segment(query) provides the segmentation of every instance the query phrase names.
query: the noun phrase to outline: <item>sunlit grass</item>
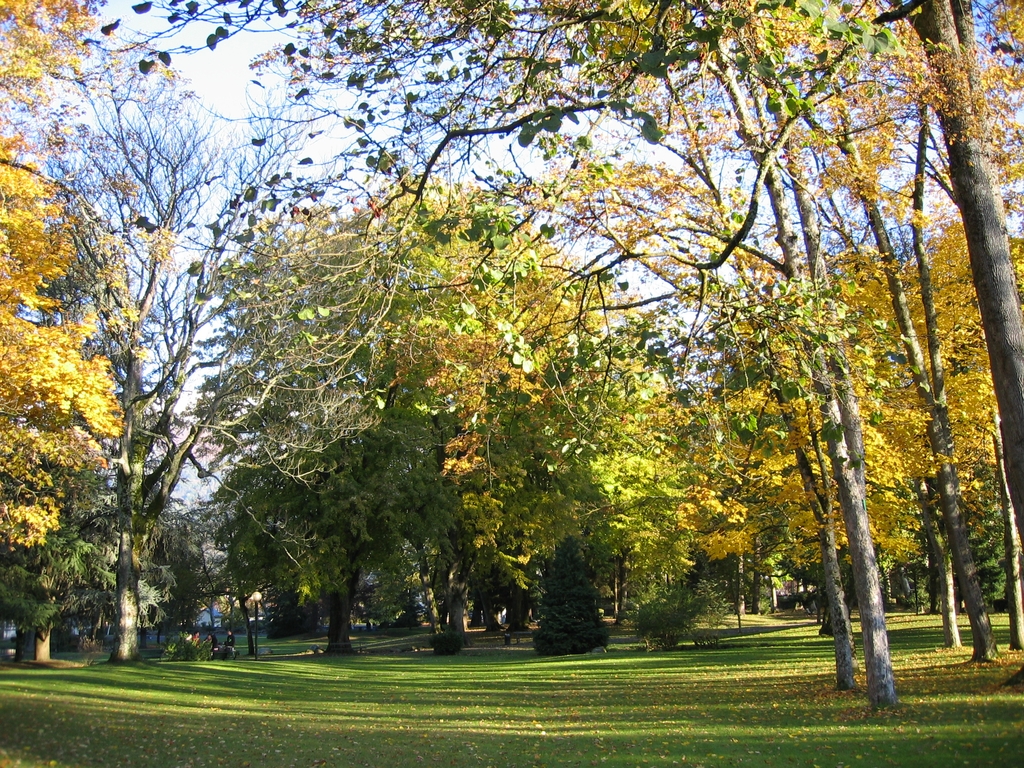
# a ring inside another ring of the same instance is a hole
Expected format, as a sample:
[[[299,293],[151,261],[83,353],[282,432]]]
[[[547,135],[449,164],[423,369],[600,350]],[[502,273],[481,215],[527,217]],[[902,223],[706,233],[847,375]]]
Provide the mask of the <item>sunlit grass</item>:
[[[1014,765],[1024,751],[1024,696],[998,684],[1024,663],[1024,654],[1005,654],[999,663],[982,667],[965,664],[970,652],[940,649],[941,633],[932,617],[897,616],[890,619],[901,704],[895,710],[875,713],[867,709],[863,693],[839,694],[832,691],[831,644],[811,626],[729,640],[718,650],[649,654],[615,647],[606,654],[548,660],[526,652],[437,657],[427,653],[397,653],[338,658],[321,656],[186,664],[106,665],[58,670],[4,668],[0,675],[0,766],[84,765],[179,766],[516,766],[567,765],[592,766],[889,766]]]

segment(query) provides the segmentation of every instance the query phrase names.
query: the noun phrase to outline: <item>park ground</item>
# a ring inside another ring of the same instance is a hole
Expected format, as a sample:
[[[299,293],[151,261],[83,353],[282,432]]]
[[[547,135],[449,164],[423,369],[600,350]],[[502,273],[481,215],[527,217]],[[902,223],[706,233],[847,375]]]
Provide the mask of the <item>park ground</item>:
[[[862,691],[839,694],[833,690],[831,641],[803,622],[746,621],[745,626],[779,630],[723,637],[719,648],[648,654],[620,635],[606,653],[564,658],[541,658],[523,644],[506,649],[500,637],[478,636],[472,651],[449,658],[414,649],[424,644],[420,635],[367,633],[361,655],[331,658],[308,650],[317,638],[266,642],[273,654],[254,660],[126,665],[56,663],[44,668],[6,664],[0,667],[0,768],[28,766],[125,766],[152,768],[369,766],[376,768],[415,766],[600,766],[605,768],[657,766],[817,766],[821,768],[888,766],[1017,766],[1024,755],[1024,690],[1000,686],[1024,661],[1024,653],[1004,652],[997,664],[968,665],[969,649],[943,650],[936,617],[894,614],[889,621],[901,705],[890,710],[871,712]],[[1005,648],[1005,616],[996,616],[996,626]]]

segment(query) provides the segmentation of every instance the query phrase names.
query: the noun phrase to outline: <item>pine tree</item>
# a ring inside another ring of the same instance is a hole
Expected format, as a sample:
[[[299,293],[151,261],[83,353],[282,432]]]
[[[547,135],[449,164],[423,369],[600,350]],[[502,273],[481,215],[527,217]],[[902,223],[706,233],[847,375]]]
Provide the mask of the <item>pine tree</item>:
[[[564,655],[587,652],[596,647],[608,645],[608,630],[603,624],[597,603],[598,593],[587,577],[578,540],[568,537],[557,546],[551,570],[543,581],[543,595],[540,605],[540,628],[534,638],[535,649],[541,655]]]

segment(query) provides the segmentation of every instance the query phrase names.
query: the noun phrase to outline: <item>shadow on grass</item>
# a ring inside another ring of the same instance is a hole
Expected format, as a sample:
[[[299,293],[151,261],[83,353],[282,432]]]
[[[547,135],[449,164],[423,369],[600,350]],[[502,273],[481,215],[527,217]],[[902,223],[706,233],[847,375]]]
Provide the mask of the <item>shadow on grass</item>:
[[[396,656],[317,657],[301,661],[244,661],[197,664],[100,665],[76,670],[13,670],[0,676],[0,761],[14,765],[279,766],[495,766],[579,765],[634,766],[650,763],[715,766],[756,765],[1003,765],[1023,748],[1020,696],[988,692],[991,670],[951,665],[950,659],[906,635],[908,675],[900,679],[905,703],[893,712],[870,713],[861,694],[832,692],[831,641],[808,630],[789,630],[781,636],[730,639],[734,647],[709,651],[653,654],[619,651],[595,656],[549,659],[528,654],[450,657],[415,654]]]

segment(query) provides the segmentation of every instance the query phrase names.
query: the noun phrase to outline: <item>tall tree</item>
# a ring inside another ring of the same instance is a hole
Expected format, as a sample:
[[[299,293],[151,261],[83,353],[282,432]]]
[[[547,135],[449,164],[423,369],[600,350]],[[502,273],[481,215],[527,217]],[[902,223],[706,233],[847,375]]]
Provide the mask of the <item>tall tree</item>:
[[[199,354],[204,335],[209,335],[223,306],[217,296],[246,217],[257,204],[244,191],[265,174],[270,157],[228,158],[213,146],[211,128],[198,113],[194,101],[165,82],[124,79],[115,69],[111,85],[92,97],[93,127],[82,129],[76,155],[65,155],[54,169],[67,191],[66,205],[72,216],[76,259],[62,292],[68,309],[98,316],[98,346],[111,361],[124,423],[109,447],[117,496],[119,546],[117,595],[118,629],[112,660],[129,661],[138,657],[139,553],[173,494],[187,463],[196,461],[197,447],[218,416],[220,400],[214,397],[189,414],[188,405],[201,376],[215,375],[222,350]]]
[[[94,327],[91,319],[66,317],[45,289],[66,270],[71,258],[69,231],[59,224],[61,213],[54,186],[41,170],[48,154],[36,131],[29,130],[34,121],[45,121],[57,83],[76,74],[83,49],[80,37],[92,22],[88,4],[65,0],[5,3],[0,10],[3,43],[0,47],[0,90],[7,108],[0,120],[0,345],[5,352],[0,359],[0,545],[40,543],[58,524],[61,491],[54,483],[55,472],[99,463],[98,445],[87,433],[103,438],[117,432],[117,414],[105,361],[83,353]]]
[[[944,0],[925,0],[911,20],[918,36],[924,44],[938,96],[935,106],[942,127],[949,164],[950,183],[963,221],[974,284],[986,339],[993,382],[1000,415],[1007,483],[1014,509],[1024,509],[1024,313],[1021,308],[1019,288],[1011,256],[1005,209],[988,142],[990,120],[979,70],[973,3]],[[1024,535],[1024,518],[1017,512],[1018,531]]]

